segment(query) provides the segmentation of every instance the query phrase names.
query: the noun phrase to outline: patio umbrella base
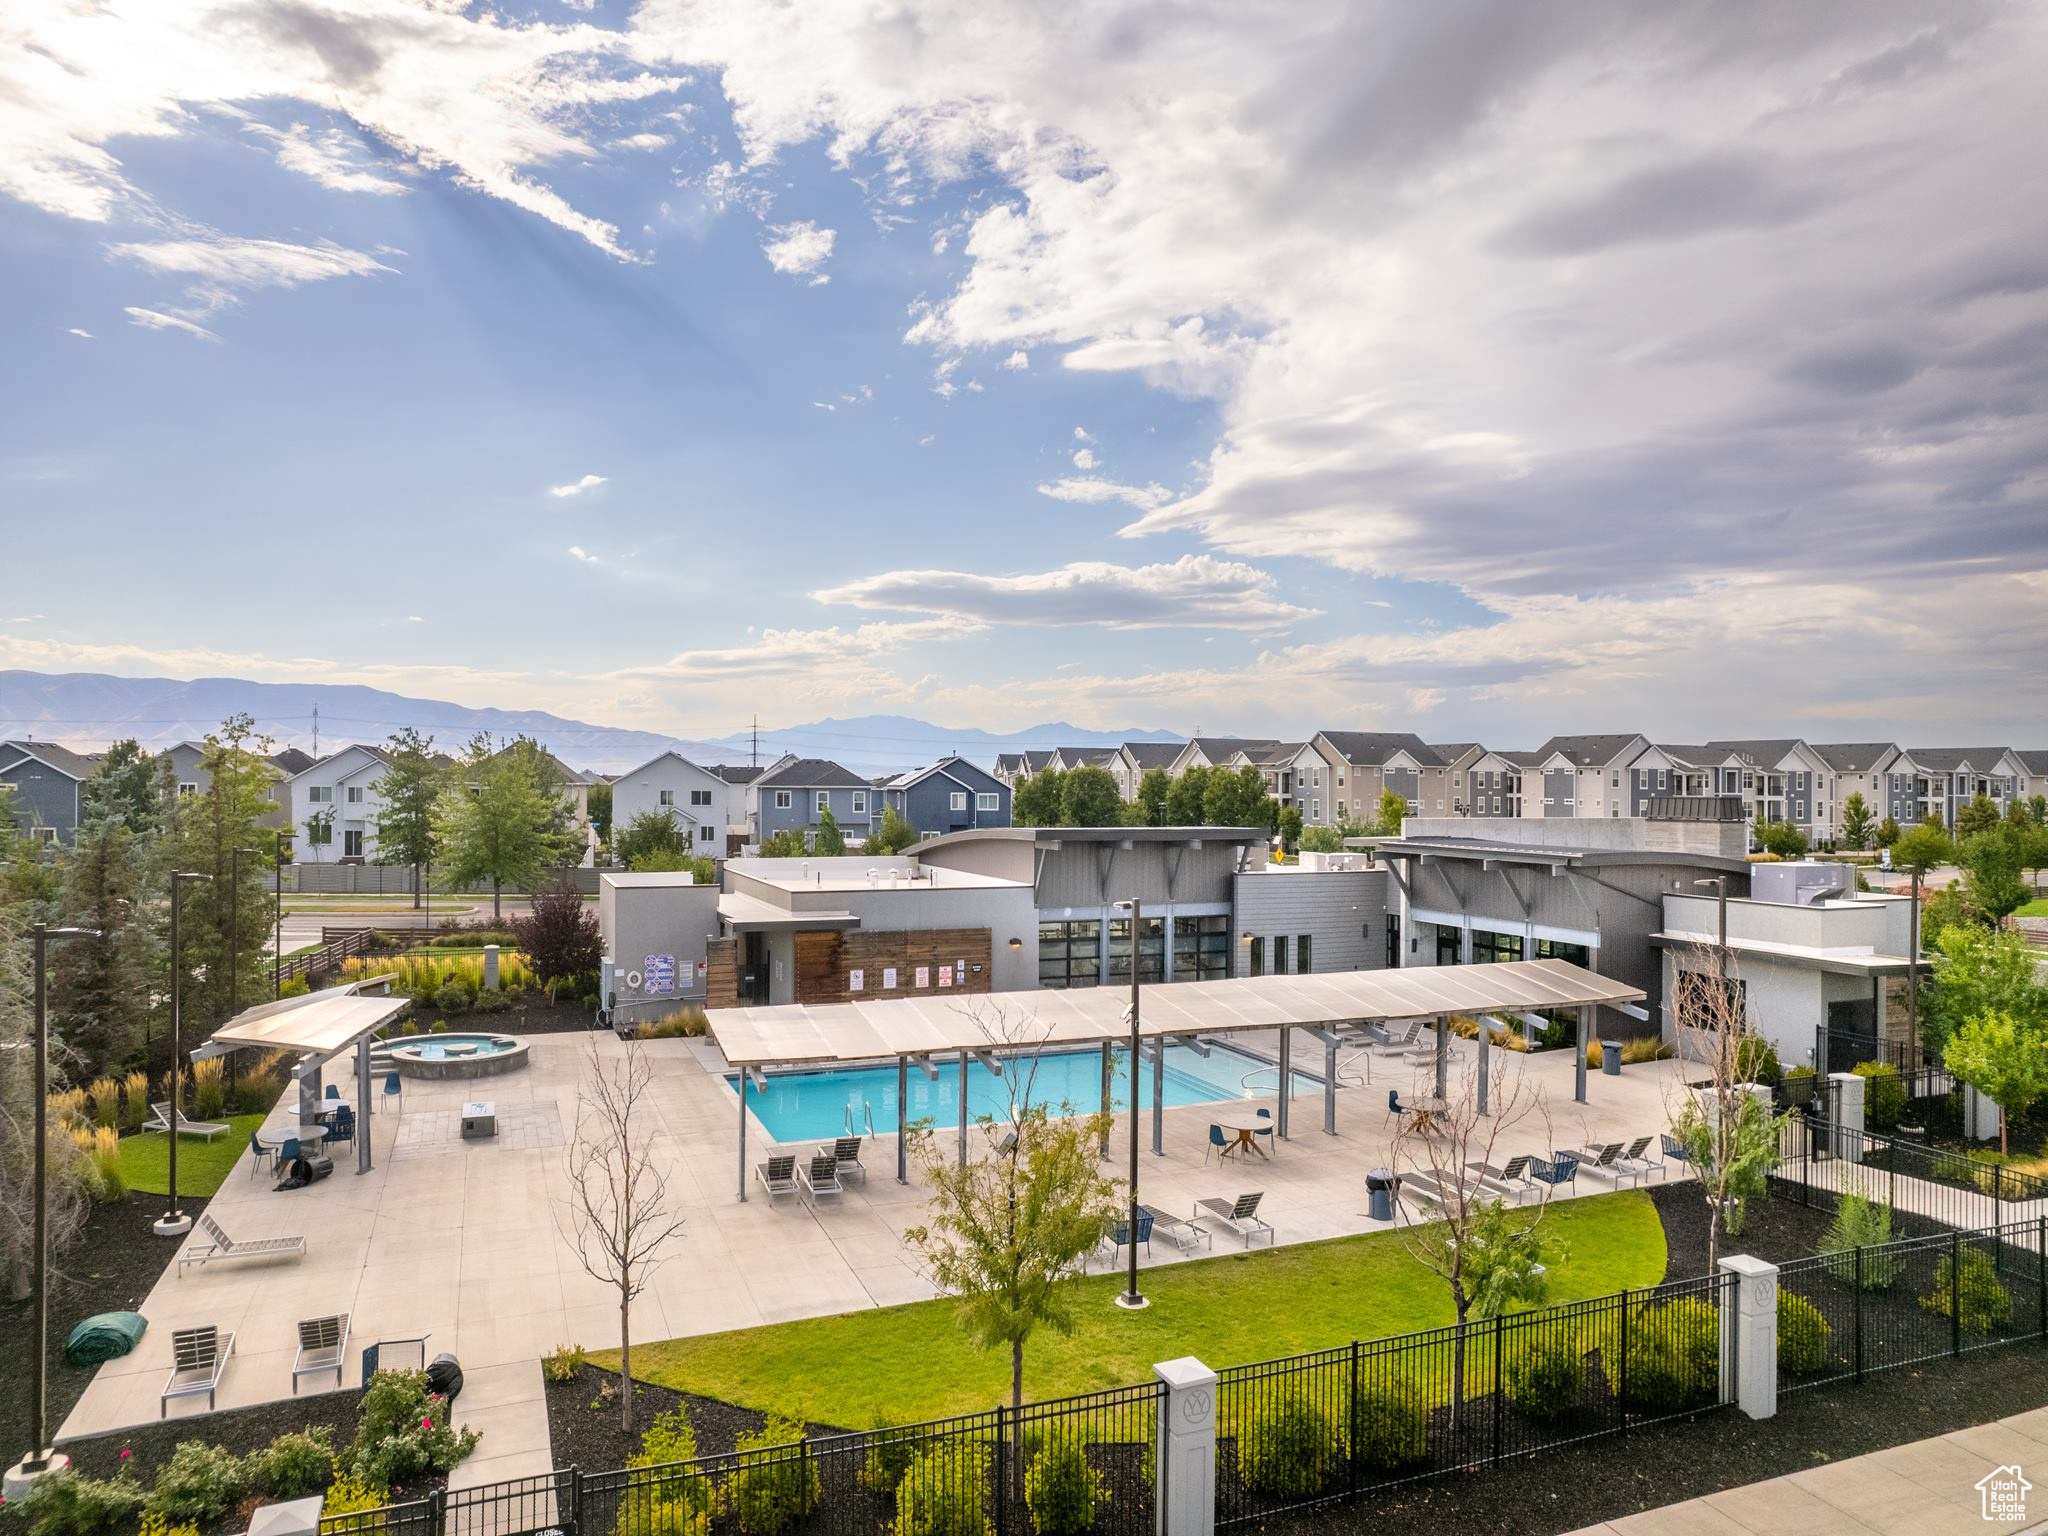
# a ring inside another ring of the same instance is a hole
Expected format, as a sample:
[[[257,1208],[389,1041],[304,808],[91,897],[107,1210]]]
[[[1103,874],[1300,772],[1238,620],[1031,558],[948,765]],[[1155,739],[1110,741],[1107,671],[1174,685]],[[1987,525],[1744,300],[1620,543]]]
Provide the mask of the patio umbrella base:
[[[156,1235],[171,1237],[181,1236],[192,1230],[193,1220],[191,1216],[181,1211],[172,1211],[154,1223],[152,1229]]]
[[[1137,1295],[1126,1293],[1120,1293],[1115,1299],[1117,1305],[1121,1308],[1128,1310],[1141,1310],[1149,1307],[1149,1298],[1141,1294]]]
[[[68,1471],[71,1465],[70,1458],[60,1453],[51,1452],[46,1462],[33,1470],[29,1470],[29,1462],[35,1459],[32,1455],[24,1457],[22,1461],[6,1469],[4,1476],[4,1487],[0,1487],[0,1495],[10,1505],[17,1506],[26,1499],[32,1486],[38,1479]]]

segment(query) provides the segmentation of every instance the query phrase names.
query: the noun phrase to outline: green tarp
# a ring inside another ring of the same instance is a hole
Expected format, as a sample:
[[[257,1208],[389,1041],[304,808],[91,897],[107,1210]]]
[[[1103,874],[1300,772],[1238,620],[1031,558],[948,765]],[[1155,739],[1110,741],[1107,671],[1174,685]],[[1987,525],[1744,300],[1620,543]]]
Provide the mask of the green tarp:
[[[141,1339],[147,1327],[146,1319],[136,1312],[111,1312],[93,1316],[83,1321],[72,1331],[67,1342],[67,1357],[73,1364],[84,1366],[96,1365],[129,1353]]]

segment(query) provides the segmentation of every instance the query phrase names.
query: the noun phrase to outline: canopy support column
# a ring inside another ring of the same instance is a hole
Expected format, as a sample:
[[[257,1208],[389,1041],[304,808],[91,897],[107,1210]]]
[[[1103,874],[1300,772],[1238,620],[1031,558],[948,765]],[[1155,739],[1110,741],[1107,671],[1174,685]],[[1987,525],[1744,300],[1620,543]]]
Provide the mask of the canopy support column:
[[[964,1168],[968,1160],[968,1154],[969,1052],[963,1049],[959,1056],[959,1098],[958,1155],[959,1165]]]
[[[1104,1119],[1104,1133],[1101,1141],[1100,1156],[1106,1160],[1110,1154],[1110,1131],[1109,1118],[1112,1114],[1113,1096],[1113,1077],[1112,1044],[1106,1039],[1101,1046],[1101,1108]]]
[[[1324,1133],[1333,1136],[1337,1135],[1336,1122],[1337,1057],[1338,1049],[1335,1036],[1326,1038],[1324,1049]]]
[[[1447,1065],[1448,1015],[1438,1014],[1434,1019],[1435,1031],[1434,1094],[1437,1099],[1447,1098]]]
[[[1284,1024],[1280,1030],[1278,1068],[1279,1076],[1275,1117],[1276,1138],[1284,1140],[1290,1137],[1291,1040],[1292,1028]]]
[[[1592,1031],[1592,1019],[1593,1009],[1582,1004],[1577,1010],[1576,1044],[1575,1049],[1575,1101],[1582,1104],[1588,1102],[1587,1085],[1588,1072],[1587,1053]]]
[[[1489,1100],[1489,1043],[1493,1025],[1492,1021],[1483,1014],[1477,1017],[1479,1029],[1477,1047],[1477,1112],[1483,1116],[1490,1115]]]
[[[908,1057],[898,1055],[897,1095],[898,1125],[896,1139],[897,1182],[901,1185],[907,1185],[907,1085]]]
[[[1165,1041],[1162,1037],[1151,1042],[1152,1058],[1152,1149],[1155,1156],[1163,1156],[1163,1066]]]
[[[741,1066],[738,1073],[738,1100],[739,1110],[738,1133],[738,1189],[737,1196],[739,1203],[747,1202],[746,1165],[747,1098],[749,1079],[748,1068]]]
[[[372,1082],[370,1051],[370,1036],[366,1035],[358,1041],[356,1049],[356,1135],[358,1175],[366,1173],[372,1168],[371,1129],[370,1115]]]

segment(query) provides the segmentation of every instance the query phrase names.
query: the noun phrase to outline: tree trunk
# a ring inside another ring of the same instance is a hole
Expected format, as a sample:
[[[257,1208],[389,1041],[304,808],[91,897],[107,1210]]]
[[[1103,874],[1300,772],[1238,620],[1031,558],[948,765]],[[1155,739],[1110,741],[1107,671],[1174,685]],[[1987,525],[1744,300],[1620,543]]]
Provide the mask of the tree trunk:
[[[1464,1413],[1464,1393],[1469,1302],[1460,1294],[1455,1298],[1457,1310],[1452,1377],[1452,1394],[1450,1408],[1450,1425],[1454,1443],[1461,1430]]]
[[[421,910],[421,866],[416,863],[413,867],[412,891],[414,911]]]
[[[494,875],[493,880],[493,922],[502,922],[501,899],[501,881]]]
[[[622,1294],[620,1307],[621,1355],[620,1386],[620,1423],[623,1430],[630,1432],[633,1425],[633,1381],[630,1370],[630,1300]]]
[[[1025,1439],[1021,1419],[1023,1364],[1023,1343],[1021,1339],[1012,1342],[1012,1416],[1011,1478],[1014,1500],[1021,1505],[1024,1495],[1024,1457]]]

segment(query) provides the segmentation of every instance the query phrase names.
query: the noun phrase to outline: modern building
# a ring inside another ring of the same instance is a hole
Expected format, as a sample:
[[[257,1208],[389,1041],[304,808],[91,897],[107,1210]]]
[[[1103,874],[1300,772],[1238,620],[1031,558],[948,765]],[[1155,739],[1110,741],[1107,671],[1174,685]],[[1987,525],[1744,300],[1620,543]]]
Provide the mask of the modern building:
[[[958,755],[945,757],[926,767],[885,780],[879,787],[883,811],[893,810],[924,837],[936,837],[955,831],[1011,825],[1011,789],[995,776]]]
[[[54,743],[26,739],[0,742],[0,786],[11,792],[4,800],[17,832],[35,841],[74,844],[81,815],[81,787],[97,766],[99,755],[80,753]]]
[[[2009,748],[1982,747],[1974,748],[1905,748],[1891,766],[1889,792],[1894,808],[1889,811],[1903,827],[1932,818],[1953,830],[1958,812],[1980,794],[1987,796],[2002,814],[2027,776],[2024,762]]]
[[[613,829],[621,831],[643,815],[662,815],[686,835],[695,853],[714,858],[726,855],[728,830],[735,820],[735,799],[744,800],[744,788],[728,781],[718,769],[698,765],[672,749],[656,756],[613,780]]]
[[[880,817],[879,795],[870,780],[830,760],[786,756],[762,772],[747,788],[747,840],[755,846],[785,829],[814,833],[828,808],[846,838],[864,840]]]
[[[1524,816],[1616,819],[1638,814],[1627,772],[1651,744],[1640,734],[1555,735],[1537,749],[1533,766],[1541,791],[1524,770]]]

